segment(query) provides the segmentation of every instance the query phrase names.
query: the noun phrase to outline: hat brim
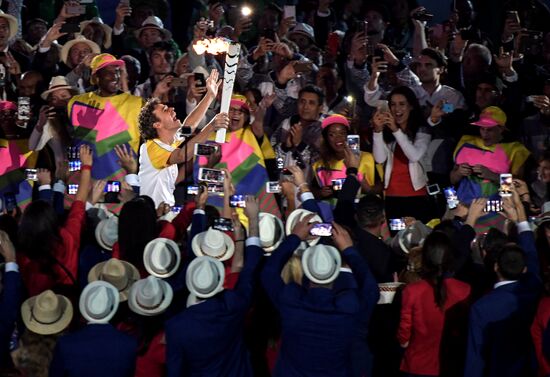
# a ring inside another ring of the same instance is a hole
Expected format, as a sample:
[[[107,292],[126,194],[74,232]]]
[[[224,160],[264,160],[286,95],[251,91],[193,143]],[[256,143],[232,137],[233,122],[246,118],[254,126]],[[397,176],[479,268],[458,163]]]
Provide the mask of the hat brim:
[[[37,321],[32,314],[32,308],[36,301],[37,296],[34,296],[26,300],[21,307],[21,313],[22,319],[26,327],[33,332],[43,335],[49,335],[59,333],[68,327],[73,317],[73,307],[69,299],[61,295],[56,295],[58,298],[60,303],[63,307],[61,317],[56,322],[49,324],[44,324]]]
[[[74,68],[75,67],[70,67],[67,63],[68,55],[70,50],[75,44],[80,43],[84,43],[88,45],[92,51],[92,53],[99,54],[101,51],[100,47],[94,42],[86,39],[80,39],[76,38],[69,41],[62,46],[60,53],[60,58],[62,62],[70,68]]]
[[[114,316],[117,312],[120,301],[120,296],[118,290],[111,284],[104,281],[98,280],[88,284],[83,290],[80,296],[79,305],[79,309],[81,314],[85,320],[91,323],[98,324],[105,324],[109,322]],[[102,286],[108,289],[113,293],[114,301],[113,305],[110,312],[107,315],[100,319],[94,318],[88,314],[86,306],[85,307],[86,298],[90,291],[93,287],[98,285]]]
[[[11,15],[6,13],[2,13],[1,15],[0,13],[0,18],[5,18],[8,22],[10,30],[9,39],[10,39],[14,38],[17,34],[18,28],[18,22],[16,18]]]
[[[505,127],[494,121],[486,120],[478,120],[480,121],[472,122],[471,125],[473,125],[484,128],[489,128],[498,127],[496,126]]]
[[[190,293],[195,296],[199,299],[206,299],[214,296],[220,292],[224,290],[223,286],[225,278],[225,269],[222,263],[215,263],[215,265],[221,278],[214,289],[207,293],[201,293],[196,290],[193,283],[191,278],[193,270],[197,264],[201,262],[200,257],[196,257],[189,265],[185,277],[186,285]],[[202,258],[210,258],[217,260],[208,256],[203,256]],[[222,262],[218,260],[216,261]]]
[[[323,223],[322,219],[319,215],[307,210],[303,209],[304,208],[300,208],[294,210],[288,217],[286,222],[285,231],[287,236],[291,234],[296,222],[306,216],[310,214],[316,215],[310,220],[310,223],[316,222]],[[320,240],[320,236],[311,240],[303,241],[309,246],[315,246]]]
[[[112,251],[113,245],[110,245],[106,244],[101,235],[103,231],[104,228],[109,224],[108,220],[104,219],[106,220],[101,220],[97,225],[95,229],[95,238],[99,245],[99,246],[105,250]]]
[[[149,274],[159,278],[167,278],[171,276],[176,273],[179,268],[181,261],[181,253],[179,247],[173,240],[165,238],[156,238],[148,243],[145,247],[143,257],[144,266],[146,270]],[[166,245],[173,250],[175,250],[176,259],[175,263],[169,271],[162,273],[152,268],[151,263],[151,255],[157,243],[161,243]]]
[[[315,246],[309,247],[302,253],[302,270],[309,280],[317,284],[322,284],[320,285],[328,284],[334,281],[338,276],[340,272],[341,264],[341,258],[340,254],[336,248],[330,246],[322,245]],[[336,262],[334,273],[325,279],[320,279],[314,276],[310,270],[307,261],[319,248],[323,248],[329,251],[332,256]]]
[[[275,221],[277,227],[281,230],[279,239],[273,241],[275,242],[270,246],[262,247],[265,252],[269,253],[277,249],[284,239],[285,233],[285,228],[283,223],[281,219],[270,213],[262,212],[260,212],[259,217],[261,223],[263,217],[264,218],[269,218]]]
[[[300,30],[298,31],[290,31],[288,34],[289,37],[294,34],[298,34],[307,37],[310,41],[315,42],[315,38],[306,32]]]
[[[221,233],[223,237],[224,242],[226,249],[225,253],[220,257],[215,257],[208,254],[204,253],[201,247],[203,241],[207,231],[197,234],[192,240],[192,250],[197,257],[204,256],[208,256],[218,260],[222,262],[228,260],[233,256],[235,247],[232,239],[226,233],[222,232]]]
[[[75,95],[79,94],[79,91],[75,88],[69,85],[64,85],[53,88],[54,89],[49,89],[45,91],[40,95],[43,100],[47,101],[49,95],[54,92],[56,91],[65,89],[71,92],[71,94]]]
[[[139,287],[141,283],[139,281],[131,287],[129,296],[128,301],[128,305],[130,309],[135,313],[144,316],[153,316],[161,314],[169,307],[173,299],[173,292],[172,288],[168,283],[163,280],[158,279],[161,286],[164,294],[162,300],[160,304],[151,309],[144,307],[137,302],[137,296],[135,292]]]
[[[163,40],[168,40],[172,38],[172,34],[169,30],[152,25],[148,25],[140,28],[134,31],[134,35],[136,39],[139,39],[141,32],[148,29],[155,29],[160,31],[163,36]]]
[[[128,284],[124,290],[118,291],[120,298],[120,302],[125,302],[128,298],[129,292],[134,282],[138,281],[141,277],[138,269],[134,266],[128,262],[122,260],[118,260],[123,264],[125,268],[126,273],[128,277]],[[108,261],[104,261],[106,262],[101,262],[92,267],[88,274],[88,282],[90,283],[94,281],[103,281],[103,279],[100,279],[101,272],[103,268]]]

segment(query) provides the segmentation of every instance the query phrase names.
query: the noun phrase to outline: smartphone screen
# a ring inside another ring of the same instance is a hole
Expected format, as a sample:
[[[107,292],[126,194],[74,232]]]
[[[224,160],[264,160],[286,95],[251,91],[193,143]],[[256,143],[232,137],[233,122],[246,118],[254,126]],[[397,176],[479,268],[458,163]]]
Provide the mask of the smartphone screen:
[[[37,169],[27,169],[25,171],[27,181],[28,180],[35,181],[39,180],[37,178]]]
[[[454,105],[450,103],[444,103],[442,107],[442,111],[447,114],[452,113],[454,110]]]
[[[513,179],[512,174],[508,173],[504,174],[500,174],[500,180],[499,195],[502,197],[507,197],[512,196],[512,189]]]
[[[449,187],[443,190],[447,201],[447,205],[449,209],[454,209],[458,206],[459,202],[458,197],[456,191],[453,187]]]
[[[190,195],[198,195],[199,191],[199,186],[197,185],[191,185],[187,187],[187,194]]]
[[[281,191],[281,187],[278,181],[268,181],[270,182],[266,182],[266,192],[269,193],[280,193]]]
[[[393,231],[397,231],[402,230],[406,228],[406,225],[403,219],[401,218],[398,218],[394,219],[390,219],[390,230]]]
[[[323,237],[327,237],[332,235],[332,224],[328,223],[317,223],[313,225],[313,226],[310,230],[310,235]]]
[[[30,120],[30,98],[28,97],[18,97],[17,102],[17,119],[21,121],[26,121]]]
[[[488,200],[484,209],[484,212],[500,212],[503,210],[502,205],[502,201],[500,200]]]
[[[283,18],[289,18],[291,17],[296,18],[296,7],[293,5],[285,5],[283,9],[284,14]]]
[[[194,154],[198,156],[208,156],[217,151],[218,147],[217,145],[207,144],[195,144]]]
[[[332,185],[332,189],[335,191],[339,191],[342,190],[343,183],[345,182],[345,179],[334,179],[336,180],[331,180]]]
[[[237,208],[246,208],[245,195],[240,194],[238,195],[232,195],[230,198],[230,207]]]
[[[79,160],[69,160],[69,172],[72,172],[81,170],[81,161]]]
[[[195,72],[194,75],[195,83],[196,87],[205,87],[206,85],[206,80],[204,74],[199,72]]]
[[[204,168],[200,168],[198,177],[199,181],[202,181],[212,183],[223,183],[225,174],[224,171],[215,169]]]
[[[359,153],[360,147],[360,139],[359,135],[348,135],[347,138],[347,143],[351,150],[357,153]]]
[[[77,193],[79,184],[69,184],[68,187],[68,194],[71,195],[75,195]]]
[[[108,192],[119,193],[120,191],[121,185],[120,181],[108,181],[105,187],[104,192]]]
[[[427,190],[429,195],[435,195],[439,193],[440,193],[440,188],[438,184],[427,185]]]
[[[212,228],[217,230],[224,231],[233,231],[233,224],[231,219],[221,217],[216,219],[215,218]]]
[[[171,208],[171,212],[176,213],[176,214],[181,212],[182,208],[182,206],[174,206]]]

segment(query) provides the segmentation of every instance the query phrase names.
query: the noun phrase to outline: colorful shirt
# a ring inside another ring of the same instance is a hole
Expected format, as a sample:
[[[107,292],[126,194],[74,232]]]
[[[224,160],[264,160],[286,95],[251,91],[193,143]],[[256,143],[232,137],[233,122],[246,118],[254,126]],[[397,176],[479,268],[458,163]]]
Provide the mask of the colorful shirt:
[[[6,193],[11,193],[15,194],[18,206],[23,209],[29,204],[32,198],[33,182],[25,179],[25,168],[34,168],[38,157],[38,153],[33,151],[29,150],[28,141],[27,139],[14,140],[0,139],[0,198]]]
[[[454,160],[457,165],[466,163],[472,166],[481,165],[498,174],[509,173],[517,175],[530,154],[530,153],[520,142],[500,143],[490,146],[485,146],[482,139],[477,136],[466,135],[462,137],[457,146],[454,153]],[[488,180],[484,180],[474,175],[462,179],[457,190],[458,197],[461,202],[468,204],[475,198],[482,197],[490,197],[496,195],[498,191],[498,184]]]

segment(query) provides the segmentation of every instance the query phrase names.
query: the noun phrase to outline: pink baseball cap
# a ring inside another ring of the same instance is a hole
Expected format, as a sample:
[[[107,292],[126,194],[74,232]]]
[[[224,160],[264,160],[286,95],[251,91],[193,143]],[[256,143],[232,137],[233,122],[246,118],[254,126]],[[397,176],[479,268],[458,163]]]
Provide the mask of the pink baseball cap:
[[[472,123],[470,124],[485,128],[491,128],[496,126],[500,126],[504,127],[507,121],[507,117],[505,113],[499,108],[495,106],[491,106],[484,109],[481,113],[478,121]]]
[[[321,124],[322,129],[324,129],[329,126],[333,124],[341,124],[347,127],[347,128],[351,128],[348,120],[345,116],[338,114],[334,114],[329,116],[322,121],[322,126]]]

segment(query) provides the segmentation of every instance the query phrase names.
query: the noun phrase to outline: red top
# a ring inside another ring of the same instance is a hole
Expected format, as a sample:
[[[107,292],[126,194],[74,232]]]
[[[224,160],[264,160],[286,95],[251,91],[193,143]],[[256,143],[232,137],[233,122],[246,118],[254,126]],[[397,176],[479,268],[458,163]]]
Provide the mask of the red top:
[[[414,190],[411,179],[409,169],[409,161],[399,144],[397,142],[395,148],[393,155],[394,156],[390,179],[388,186],[385,192],[386,196],[402,197],[415,196],[423,196],[427,195],[426,187],[424,187],[417,191]]]
[[[446,289],[447,297],[443,310],[436,305],[432,286],[424,279],[406,286],[403,292],[401,315],[397,337],[400,344],[409,343],[401,363],[401,371],[413,374],[439,376],[440,346],[447,310],[458,304],[465,304],[470,294],[470,285],[452,278],[447,278],[443,283]]]
[[[54,246],[52,254],[73,276],[76,280],[78,275],[78,264],[81,233],[85,223],[85,203],[81,201],[76,201],[72,203],[68,216],[64,225],[60,228],[59,233],[61,242]],[[58,279],[54,279],[50,276],[42,272],[39,263],[30,259],[21,253],[17,253],[17,261],[20,267],[22,278],[30,296],[35,296],[48,289],[52,289],[56,285],[61,284],[72,285],[74,282],[67,274],[64,269],[57,264],[53,267]]]
[[[166,344],[164,331],[162,331],[153,338],[145,354],[137,356],[136,367],[134,377],[160,377],[166,375]]]
[[[545,357],[542,350],[543,338],[543,334],[546,328],[548,321],[550,318],[550,297],[543,297],[540,302],[531,328],[531,332],[538,362],[538,376],[548,376],[550,373],[550,364]]]

